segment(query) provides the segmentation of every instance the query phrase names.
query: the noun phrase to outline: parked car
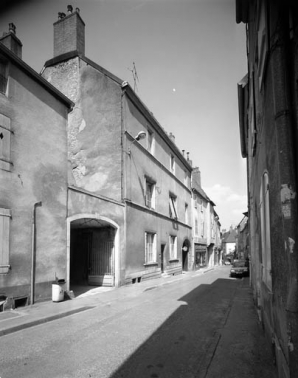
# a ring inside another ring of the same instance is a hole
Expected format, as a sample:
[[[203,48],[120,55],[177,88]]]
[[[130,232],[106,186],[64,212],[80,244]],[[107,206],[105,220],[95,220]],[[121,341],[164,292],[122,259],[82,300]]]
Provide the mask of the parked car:
[[[238,277],[249,276],[249,271],[248,262],[245,260],[237,260],[239,261],[234,261],[234,262],[230,271],[230,277]]]

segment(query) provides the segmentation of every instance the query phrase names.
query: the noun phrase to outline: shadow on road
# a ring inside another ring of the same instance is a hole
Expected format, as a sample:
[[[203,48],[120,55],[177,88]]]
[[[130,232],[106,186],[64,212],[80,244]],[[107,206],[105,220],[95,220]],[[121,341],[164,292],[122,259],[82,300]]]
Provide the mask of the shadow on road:
[[[240,280],[218,279],[210,285],[202,284],[178,300],[184,302],[136,351],[133,355],[124,362],[119,369],[110,376],[110,378],[132,378],[136,377],[141,378],[159,378],[163,377],[170,378],[184,378],[197,377],[201,369],[205,368],[206,358],[217,339],[217,332],[224,326],[231,308],[235,293],[241,282]]]

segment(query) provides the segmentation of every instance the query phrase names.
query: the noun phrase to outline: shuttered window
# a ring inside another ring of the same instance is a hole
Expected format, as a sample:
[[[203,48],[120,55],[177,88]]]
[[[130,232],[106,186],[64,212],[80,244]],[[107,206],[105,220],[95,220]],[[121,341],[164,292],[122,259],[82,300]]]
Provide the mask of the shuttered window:
[[[9,259],[9,243],[10,227],[11,211],[8,209],[0,208],[0,274],[7,274],[10,268]]]
[[[0,169],[7,170],[5,171],[10,171],[13,164],[12,165],[11,156],[11,136],[12,132],[10,126],[10,119],[2,114],[0,114]]]
[[[7,85],[8,79],[7,80],[8,74],[8,65],[6,61],[2,60],[1,56],[0,59],[0,92],[4,94],[6,94],[7,89]]]
[[[178,219],[177,208],[177,198],[170,194],[169,199],[169,214],[171,218]]]
[[[146,192],[145,195],[145,202],[146,206],[150,208],[155,209],[155,183],[152,182],[147,179],[145,179]]]

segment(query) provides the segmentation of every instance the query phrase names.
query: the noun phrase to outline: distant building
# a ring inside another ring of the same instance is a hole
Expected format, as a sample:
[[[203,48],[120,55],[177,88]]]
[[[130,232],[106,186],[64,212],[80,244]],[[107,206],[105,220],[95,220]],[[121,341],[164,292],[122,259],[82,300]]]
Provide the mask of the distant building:
[[[194,269],[199,269],[208,266],[209,261],[207,251],[207,216],[208,196],[204,191],[201,186],[201,175],[200,171],[198,167],[193,169],[191,186],[192,188],[192,210],[193,220],[192,222],[193,226],[192,230],[193,238],[193,248],[192,246],[193,254],[193,265]]]
[[[230,231],[227,231],[223,232],[222,239],[222,246],[223,254],[224,258],[226,255],[234,255],[234,254],[236,250],[236,236],[237,234],[236,229],[231,226],[229,230]]]
[[[193,216],[192,225],[193,225],[192,232],[192,236],[193,244],[192,249],[193,253],[192,261],[194,270],[210,266],[219,265],[221,261],[221,251],[220,226],[219,218],[214,209],[215,204],[210,199],[202,188],[201,181],[201,173],[198,167],[194,167],[192,173],[192,181],[191,185],[192,189],[192,218]]]
[[[244,213],[243,212],[244,216],[240,222],[237,226],[236,241],[236,251],[238,259],[250,259],[249,244],[249,231],[248,212]]]

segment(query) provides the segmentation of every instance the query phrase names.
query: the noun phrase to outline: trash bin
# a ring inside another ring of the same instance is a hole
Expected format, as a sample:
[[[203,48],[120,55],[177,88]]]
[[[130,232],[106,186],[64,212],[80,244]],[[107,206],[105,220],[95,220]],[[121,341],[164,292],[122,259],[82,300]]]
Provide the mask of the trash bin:
[[[60,279],[62,280],[57,280],[56,282],[52,284],[52,301],[55,302],[59,302],[64,300],[64,290],[62,286],[65,282],[65,280]]]

